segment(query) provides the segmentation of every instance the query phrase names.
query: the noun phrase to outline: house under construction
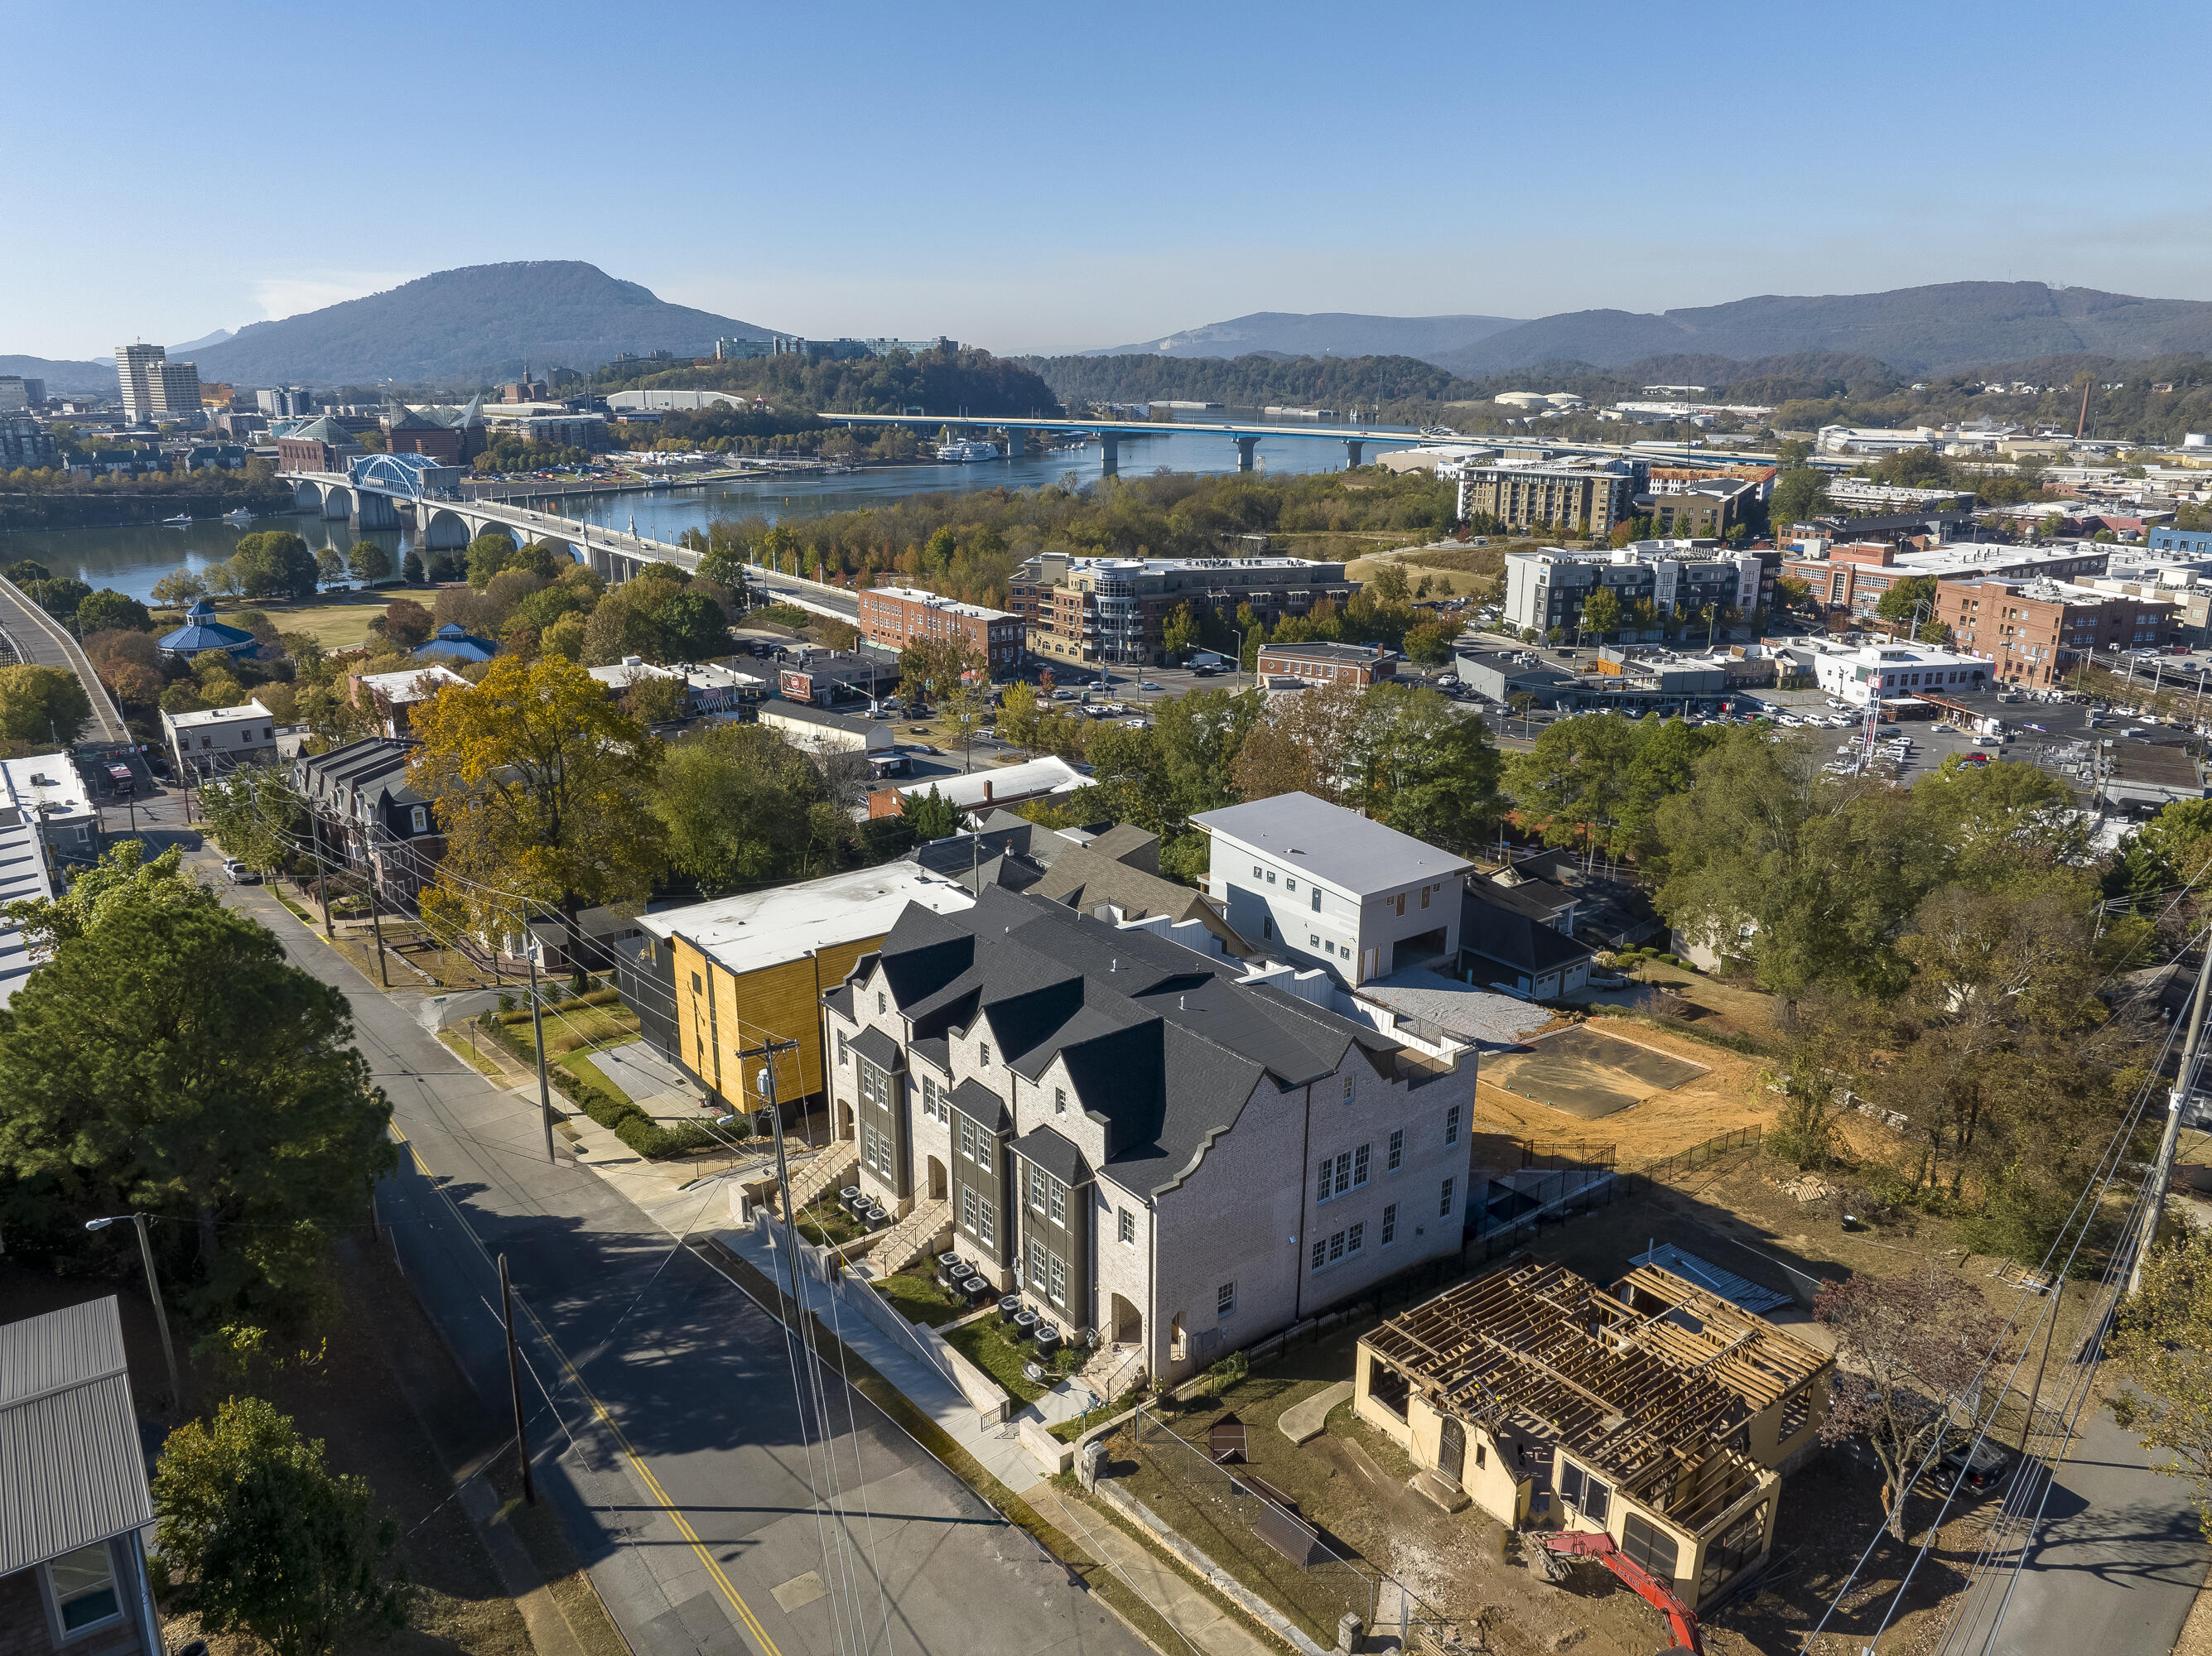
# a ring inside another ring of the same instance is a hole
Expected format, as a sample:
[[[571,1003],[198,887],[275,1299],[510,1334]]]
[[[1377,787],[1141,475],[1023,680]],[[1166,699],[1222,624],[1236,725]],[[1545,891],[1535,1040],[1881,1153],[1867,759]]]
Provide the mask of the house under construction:
[[[1760,1562],[1771,1548],[1781,1477],[1811,1453],[1827,1405],[1832,1358],[1764,1319],[1663,1268],[1641,1265],[1607,1291],[1562,1266],[1525,1255],[1381,1325],[1358,1344],[1356,1404],[1359,1416],[1400,1443],[1419,1468],[1414,1487],[1451,1507],[1463,1495],[1508,1526],[1607,1532],[1622,1550],[1693,1606],[1707,1601]]]

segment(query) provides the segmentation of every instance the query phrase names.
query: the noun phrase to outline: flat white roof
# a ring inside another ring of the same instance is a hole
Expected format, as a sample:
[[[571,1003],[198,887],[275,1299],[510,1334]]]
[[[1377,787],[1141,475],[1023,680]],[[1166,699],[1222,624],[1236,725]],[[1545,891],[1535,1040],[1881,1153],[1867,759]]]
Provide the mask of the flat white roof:
[[[899,787],[901,794],[923,796],[934,787],[944,799],[963,810],[1012,798],[1024,798],[1042,793],[1070,792],[1088,783],[1089,778],[1066,761],[1052,755],[1018,764],[964,774],[930,778]]]
[[[95,809],[82,777],[67,755],[58,752],[0,761],[0,778],[18,807],[27,810],[42,804],[49,808],[50,816],[91,816]]]
[[[801,958],[810,950],[887,934],[908,903],[918,903],[940,914],[963,912],[975,899],[960,886],[913,863],[896,862],[792,885],[645,914],[637,921],[641,928],[664,941],[678,934],[733,971],[748,972]]]
[[[902,599],[964,617],[990,621],[1018,619],[1012,612],[955,600],[929,590],[901,586],[878,586],[862,590],[861,597],[870,593]]]
[[[167,715],[168,722],[176,728],[185,729],[238,722],[272,719],[274,715],[256,699],[240,706]]]
[[[420,668],[380,674],[359,676],[359,682],[389,701],[401,702],[425,699],[448,686],[467,686],[468,681],[444,666],[434,664]]]

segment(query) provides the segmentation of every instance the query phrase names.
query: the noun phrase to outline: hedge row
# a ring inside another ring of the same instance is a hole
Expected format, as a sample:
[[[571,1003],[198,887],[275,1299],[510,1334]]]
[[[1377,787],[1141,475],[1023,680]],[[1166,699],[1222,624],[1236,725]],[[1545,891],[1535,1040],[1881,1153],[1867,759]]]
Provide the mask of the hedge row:
[[[723,1142],[704,1122],[686,1120],[665,1127],[654,1121],[632,1101],[617,1097],[612,1092],[557,1065],[547,1065],[547,1080],[597,1124],[615,1132],[625,1145],[647,1158],[664,1159]],[[494,1014],[484,1025],[494,1039],[521,1061],[534,1065],[537,1054],[526,1043]]]

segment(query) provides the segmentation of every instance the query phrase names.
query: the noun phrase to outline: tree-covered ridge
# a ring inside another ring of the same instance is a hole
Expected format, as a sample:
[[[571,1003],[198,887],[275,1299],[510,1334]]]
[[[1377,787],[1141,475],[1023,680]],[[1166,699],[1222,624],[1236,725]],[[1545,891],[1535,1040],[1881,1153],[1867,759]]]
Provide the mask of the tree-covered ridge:
[[[1328,544],[1326,537],[1362,531],[1392,531],[1413,537],[1441,532],[1450,525],[1456,504],[1454,487],[1423,472],[1404,476],[1364,470],[1291,476],[1160,475],[1104,482],[1082,489],[1065,486],[912,495],[883,506],[771,525],[762,517],[720,521],[685,538],[696,547],[732,549],[811,578],[818,565],[830,578],[850,577],[866,585],[880,573],[911,577],[962,600],[1004,605],[1012,570],[1037,553],[1162,557],[1243,555],[1243,536],[1299,537],[1291,549],[1308,557],[1352,556],[1356,546]]]
[[[1059,397],[1028,363],[957,345],[910,354],[843,360],[796,355],[691,364],[635,378],[606,372],[597,377],[592,388],[709,389],[743,392],[776,403],[828,412],[895,414],[918,408],[934,416],[1051,416],[1059,411]]]

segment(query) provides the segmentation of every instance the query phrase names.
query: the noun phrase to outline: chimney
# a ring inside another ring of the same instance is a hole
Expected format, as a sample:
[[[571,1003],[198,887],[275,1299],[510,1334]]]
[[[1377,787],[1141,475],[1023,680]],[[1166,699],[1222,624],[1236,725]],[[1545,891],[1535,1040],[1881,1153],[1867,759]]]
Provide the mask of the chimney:
[[[991,802],[993,798],[993,781],[987,777],[983,783],[983,798],[986,803]]]

